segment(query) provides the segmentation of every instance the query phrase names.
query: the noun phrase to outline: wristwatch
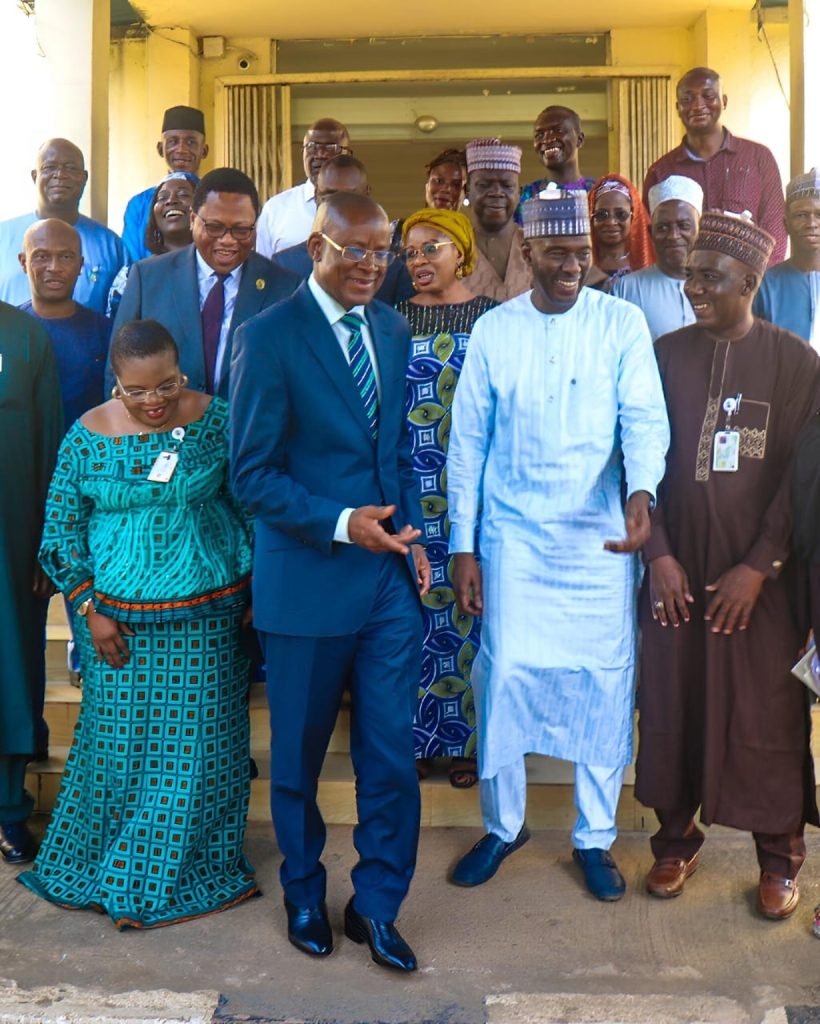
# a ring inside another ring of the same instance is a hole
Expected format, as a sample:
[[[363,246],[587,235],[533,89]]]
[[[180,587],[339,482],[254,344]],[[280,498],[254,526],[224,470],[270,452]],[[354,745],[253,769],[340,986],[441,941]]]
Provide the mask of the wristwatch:
[[[77,614],[83,617],[87,617],[88,613],[95,610],[94,604],[92,598],[87,598],[76,610]]]

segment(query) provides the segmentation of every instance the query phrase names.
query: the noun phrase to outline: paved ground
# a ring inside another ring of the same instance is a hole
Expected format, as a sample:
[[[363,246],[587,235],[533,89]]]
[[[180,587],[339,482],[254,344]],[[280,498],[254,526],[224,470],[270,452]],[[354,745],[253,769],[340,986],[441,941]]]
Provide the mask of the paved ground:
[[[372,964],[366,951],[339,936],[333,956],[314,962],[288,945],[277,879],[278,857],[266,826],[250,828],[248,849],[266,895],[221,915],[157,931],[117,933],[107,920],[92,913],[65,911],[42,902],[14,882],[14,870],[0,867],[0,1024],[37,1024],[48,1021],[207,1021],[302,1022],[418,1024],[580,1024],[584,1022],[675,1024],[694,1021],[729,1024],[809,1024],[820,1019],[820,942],[811,935],[812,908],[820,899],[820,835],[810,838],[810,858],[801,879],[802,901],[796,916],[786,923],[770,923],[755,916],[753,898],[757,870],[750,838],[726,832],[710,836],[700,869],[681,898],[668,902],[649,899],[640,889],[650,855],[645,835],[622,835],[614,850],[630,890],[619,904],[601,905],[584,892],[570,858],[567,834],[540,831],[486,886],[468,892],[445,883],[445,868],[480,835],[476,830],[435,828],[423,832],[416,879],[399,924],[419,956],[421,970],[413,976],[394,975]],[[330,881],[329,910],[337,927],[350,891],[348,874],[353,858],[348,827],[331,827],[326,860]]]

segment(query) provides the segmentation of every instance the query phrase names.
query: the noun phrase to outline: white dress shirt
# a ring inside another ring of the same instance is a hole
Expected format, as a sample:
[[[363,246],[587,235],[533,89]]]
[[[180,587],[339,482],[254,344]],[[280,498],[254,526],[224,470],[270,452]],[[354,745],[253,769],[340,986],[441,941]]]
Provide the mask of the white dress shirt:
[[[214,370],[214,390],[217,390],[221,376],[226,343],[235,305],[244,263],[224,277],[224,309]],[[199,295],[199,307],[201,312],[208,295],[216,282],[219,275],[205,261],[197,249],[196,254],[197,272]]]
[[[264,205],[256,224],[256,252],[270,259],[277,252],[305,241],[309,236],[316,213],[315,187],[309,179],[303,183],[286,190],[270,198]]]
[[[379,369],[372,338],[365,315],[365,305],[358,305],[347,310],[318,284],[312,273],[307,284],[322,313],[326,318],[338,341],[345,360],[349,366],[350,360],[348,344],[351,332],[349,328],[341,322],[341,318],[348,313],[358,315],[363,321],[361,333],[363,343],[367,351],[373,368],[378,396],[381,402],[381,389]],[[351,507],[343,510],[338,519],[334,535],[335,542],[351,543],[348,528],[349,517],[355,509]]]

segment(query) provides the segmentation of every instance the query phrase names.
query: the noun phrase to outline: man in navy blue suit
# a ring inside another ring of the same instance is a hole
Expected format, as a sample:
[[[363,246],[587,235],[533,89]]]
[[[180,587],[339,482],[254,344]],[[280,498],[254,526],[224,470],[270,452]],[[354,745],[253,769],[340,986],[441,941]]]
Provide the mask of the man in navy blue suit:
[[[419,595],[428,591],[431,571],[419,539],[422,522],[420,495],[412,469],[403,400],[411,332],[402,317],[373,298],[393,257],[386,213],[369,196],[342,191],[320,204],[308,243],[314,271],[293,295],[248,321],[236,332],[230,382],[233,487],[255,515],[254,620],[265,649],[271,722],[271,808],[283,863],[281,869],[290,942],[307,954],[322,956],[332,952],[333,940],[325,905],[326,875],[321,860],[326,830],[316,802],[318,778],[344,690],[351,692],[351,754],[356,775],[358,823],[352,836],[360,858],[352,872],[354,894],[345,911],[345,934],[354,941],[367,943],[377,964],[407,971],[416,970],[416,958],[393,924],[414,872],[420,813],[412,729],[420,673],[421,627]]]
[[[191,245],[140,261],[132,266],[113,326],[113,335],[125,323],[135,319],[156,319],[169,331],[177,344],[181,368],[188,377],[190,387],[227,398],[229,370],[234,331],[241,323],[293,292],[300,278],[253,251],[260,204],[255,184],[236,168],[217,168],[204,175],[195,189],[190,216],[193,240]],[[106,378],[107,389],[113,385],[113,373],[109,365]]]
[[[325,161],[317,176],[315,193],[317,205],[331,195],[345,191],[371,195],[371,190],[364,164],[351,154],[342,154]],[[388,266],[375,298],[392,306],[413,296],[415,291],[409,272],[402,261],[396,260]],[[313,265],[307,240],[276,253],[272,259],[275,264],[297,274],[304,280],[312,273]]]

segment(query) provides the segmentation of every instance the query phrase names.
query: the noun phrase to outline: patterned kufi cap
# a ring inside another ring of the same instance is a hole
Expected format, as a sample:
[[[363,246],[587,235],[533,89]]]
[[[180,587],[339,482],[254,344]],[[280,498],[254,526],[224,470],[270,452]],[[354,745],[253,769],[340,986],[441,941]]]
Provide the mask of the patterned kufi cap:
[[[522,208],[524,238],[531,238],[555,236],[575,236],[588,235],[590,231],[590,219],[587,193],[582,190],[563,190],[551,184],[536,197],[524,202]]]
[[[759,274],[764,274],[776,241],[769,233],[752,222],[751,215],[747,212],[742,215],[709,211],[701,219],[699,232],[694,246],[695,250],[711,250],[726,254],[742,262]]]
[[[519,146],[503,144],[499,138],[480,138],[469,141],[465,147],[467,171],[494,169],[498,170],[511,171],[520,174],[522,150]]]
[[[684,201],[697,210],[698,214],[702,213],[704,195],[702,188],[698,182],[684,175],[671,175],[651,187],[648,192],[648,202],[650,217],[661,203],[668,201]]]
[[[816,168],[812,168],[809,172],[797,176],[790,181],[786,187],[786,202],[787,204],[796,199],[811,198],[815,199],[820,198],[820,174]]]

